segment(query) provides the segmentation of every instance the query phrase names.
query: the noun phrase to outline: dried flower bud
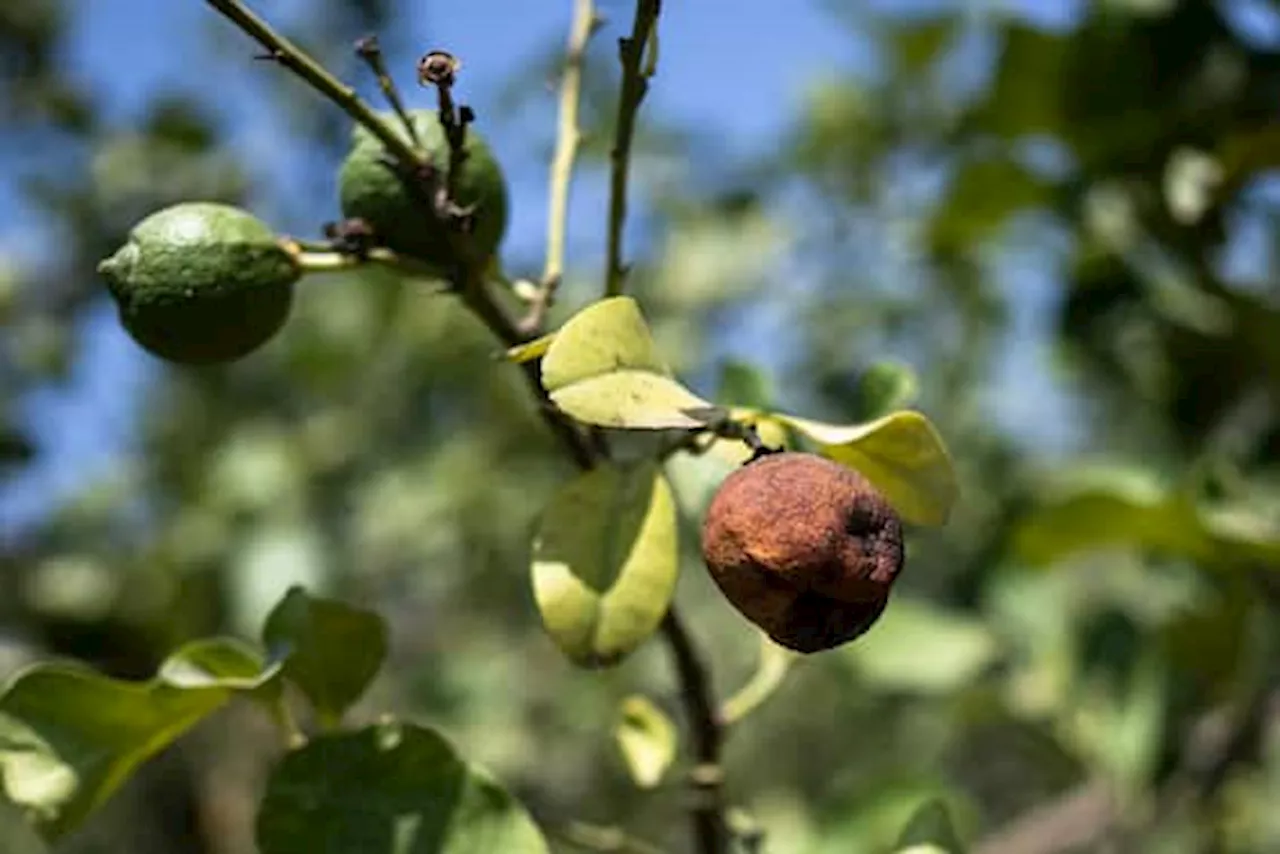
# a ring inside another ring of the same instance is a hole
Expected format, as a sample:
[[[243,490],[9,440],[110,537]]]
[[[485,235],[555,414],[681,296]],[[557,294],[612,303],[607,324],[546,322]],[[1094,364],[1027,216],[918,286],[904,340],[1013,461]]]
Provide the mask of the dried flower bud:
[[[462,63],[450,53],[438,50],[427,53],[419,60],[418,67],[419,82],[423,85],[452,86]]]

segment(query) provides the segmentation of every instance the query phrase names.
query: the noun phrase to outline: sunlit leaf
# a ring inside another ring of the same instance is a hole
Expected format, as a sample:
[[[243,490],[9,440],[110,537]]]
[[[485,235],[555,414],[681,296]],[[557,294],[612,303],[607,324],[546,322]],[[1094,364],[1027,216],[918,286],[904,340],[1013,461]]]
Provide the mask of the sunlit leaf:
[[[934,427],[924,415],[913,411],[899,411],[864,424],[834,425],[782,414],[777,417],[818,443],[822,454],[858,471],[880,490],[906,521],[924,525],[944,525],[958,496],[956,477],[948,451]]]
[[[1174,220],[1184,225],[1194,225],[1218,201],[1216,195],[1225,177],[1225,171],[1221,162],[1206,152],[1188,147],[1183,147],[1173,151],[1166,164],[1163,187],[1166,204]]]
[[[271,775],[257,821],[257,842],[261,854],[475,854],[507,851],[511,854],[546,854],[548,847],[537,827],[522,806],[484,771],[464,761],[444,738],[432,730],[405,723],[386,723],[356,731],[322,735],[284,758]]]
[[[697,413],[711,411],[715,408],[677,382],[658,355],[652,337],[635,301],[627,297],[617,297],[598,302],[575,315],[558,331],[541,363],[541,381],[555,404],[572,417],[585,423],[606,427],[633,429],[693,429],[706,423]]]
[[[0,696],[0,767],[7,796],[29,812],[42,834],[51,840],[75,828],[118,789],[137,767],[225,703],[236,691],[254,691],[266,683],[278,670],[266,667],[259,653],[231,638],[199,641],[175,652],[162,665],[157,678],[144,684],[111,679],[79,666],[43,663],[20,673]]]
[[[542,336],[534,340],[511,347],[505,353],[506,358],[511,361],[520,364],[540,358],[546,355],[557,334],[553,332]]]
[[[615,739],[636,785],[642,788],[651,788],[657,785],[675,758],[677,739],[677,729],[667,714],[643,696],[631,695],[622,702],[614,733]]]
[[[962,854],[966,850],[955,829],[945,804],[942,800],[934,798],[923,803],[911,817],[898,840],[898,854],[905,854],[909,852],[938,851],[947,854]]]
[[[705,425],[709,419],[699,414],[715,408],[710,403],[696,396],[674,379],[650,372],[620,370],[580,381],[551,393],[551,399],[558,407],[578,421],[603,427],[656,430],[673,429],[694,429]]]
[[[284,676],[298,686],[309,699],[322,722],[329,726],[338,725],[344,711],[361,696],[380,668],[387,651],[387,626],[378,614],[334,600],[313,597],[300,587],[293,587],[267,617],[262,637],[274,660],[282,660]]]
[[[946,693],[959,690],[971,684],[999,658],[1001,648],[991,631],[981,620],[948,611],[911,599],[893,598],[877,626],[858,642],[847,647],[848,655],[863,680],[882,689],[924,693]]]
[[[625,469],[608,465],[582,475],[558,491],[542,515],[534,545],[532,575],[535,598],[547,631],[562,651],[574,661],[587,667],[614,664],[654,632],[667,610],[677,577],[677,518],[674,500],[665,478],[650,464]]]

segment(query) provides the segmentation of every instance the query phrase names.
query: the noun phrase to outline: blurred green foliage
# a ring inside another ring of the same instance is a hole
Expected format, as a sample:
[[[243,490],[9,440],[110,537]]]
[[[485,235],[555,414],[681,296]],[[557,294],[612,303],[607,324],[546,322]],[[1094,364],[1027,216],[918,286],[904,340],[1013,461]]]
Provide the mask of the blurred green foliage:
[[[645,194],[653,240],[630,277],[663,354],[681,376],[722,378],[726,400],[852,423],[911,398],[942,430],[961,474],[963,496],[945,529],[912,534],[907,570],[882,624],[853,646],[795,663],[778,693],[735,728],[727,750],[729,793],[764,831],[766,851],[854,854],[967,843],[983,854],[1066,851],[1259,852],[1280,849],[1279,639],[1280,581],[1280,293],[1274,256],[1277,52],[1231,23],[1226,4],[1096,1],[1072,28],[1046,29],[987,5],[905,17],[856,4],[831,14],[881,54],[877,72],[820,81],[767,158],[709,190],[666,181]],[[303,287],[288,331],[248,361],[215,371],[158,370],[139,409],[133,464],[117,478],[92,483],[0,548],[5,673],[36,657],[73,656],[121,679],[150,679],[175,645],[219,633],[256,638],[271,606],[294,584],[376,608],[390,624],[386,664],[355,712],[368,719],[387,709],[439,726],[463,755],[486,764],[546,825],[617,824],[671,852],[686,845],[675,786],[637,795],[613,732],[625,699],[642,691],[659,715],[678,711],[665,659],[649,644],[611,672],[571,669],[542,629],[525,574],[536,513],[573,474],[545,431],[516,369],[494,358],[498,345],[458,306],[419,283],[361,271]],[[92,270],[149,211],[190,197],[239,203],[264,192],[227,138],[218,88],[183,97],[160,93],[128,132],[104,124],[81,85],[56,62],[75,4],[33,0],[0,5],[0,135],[40,150],[22,184],[59,253],[40,269],[0,269],[0,477],[20,475],[42,452],[15,414],[25,396],[65,381],[84,353],[86,318],[107,299]],[[272,736],[232,705],[146,769],[64,850],[248,854]],[[711,454],[669,472],[687,530],[678,595],[714,662],[717,692],[728,697],[752,676],[757,639],[698,570],[692,524],[731,462]],[[1011,346],[1032,277],[1052,292],[1035,303],[1065,407],[999,397],[1043,392],[1042,387],[995,382],[1025,350]],[[394,7],[354,0],[313,0],[298,37],[337,54],[359,32],[392,28]],[[287,144],[336,169],[350,128],[283,82],[269,93],[292,118]],[[772,389],[720,361],[720,334],[754,311],[788,332],[737,356],[776,363]],[[660,164],[680,155],[683,130],[650,118],[638,148]],[[612,91],[603,72],[588,86],[588,120],[607,123]],[[569,277],[555,320],[595,295],[595,282]],[[38,851],[7,810],[0,812],[0,847]],[[1245,274],[1227,262],[1250,231],[1265,235]],[[512,90],[532,99],[538,74],[512,67]],[[359,753],[361,735],[335,736],[334,750]],[[1034,416],[1010,428],[1000,415],[1016,405]],[[602,159],[608,134],[595,133],[586,153]],[[912,367],[914,382],[883,366],[888,359]],[[952,818],[942,826],[927,811],[938,800]],[[988,67],[966,86],[965,64]]]

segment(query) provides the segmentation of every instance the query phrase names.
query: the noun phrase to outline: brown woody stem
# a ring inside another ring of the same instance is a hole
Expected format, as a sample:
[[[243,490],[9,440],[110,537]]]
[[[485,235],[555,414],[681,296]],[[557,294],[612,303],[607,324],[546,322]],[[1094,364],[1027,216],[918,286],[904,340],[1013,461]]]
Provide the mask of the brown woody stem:
[[[653,37],[661,5],[660,0],[637,0],[631,36],[619,39],[619,55],[623,73],[611,160],[610,200],[608,224],[606,279],[605,296],[621,295],[626,272],[623,261],[623,233],[627,211],[628,178],[637,112],[648,90],[648,78],[652,72],[645,61],[646,48]]]
[[[729,837],[723,801],[723,771],[721,762],[724,728],[715,706],[709,669],[673,604],[664,619],[661,629],[668,646],[681,687],[681,698],[691,733],[695,765],[690,774],[694,799],[690,811],[696,851],[700,854],[724,854],[728,851]]]
[[[405,107],[397,87],[388,72],[380,44],[375,36],[369,35],[356,42],[356,53],[366,64],[374,74],[382,94],[401,122],[414,146],[418,147],[420,143],[416,127]]]
[[[420,167],[427,163],[422,155],[412,147],[410,142],[398,134],[360,98],[353,88],[341,82],[304,51],[279,34],[238,0],[205,0],[214,8],[266,49],[265,56],[293,72],[340,108],[379,139],[395,159],[405,164]]]

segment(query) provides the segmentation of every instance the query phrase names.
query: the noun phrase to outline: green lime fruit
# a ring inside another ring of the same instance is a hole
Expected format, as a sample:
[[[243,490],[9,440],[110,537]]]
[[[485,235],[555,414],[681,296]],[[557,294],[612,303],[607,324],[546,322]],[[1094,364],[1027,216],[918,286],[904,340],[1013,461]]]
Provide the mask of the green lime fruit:
[[[341,211],[346,219],[360,218],[370,225],[381,244],[448,272],[459,261],[450,245],[449,225],[431,215],[429,194],[415,193],[387,162],[389,157],[381,141],[360,125],[353,132],[353,146],[339,174]],[[466,156],[454,180],[454,203],[473,211],[472,232],[465,238],[473,261],[485,261],[495,253],[505,233],[508,219],[508,191],[502,171],[484,140],[473,128],[467,127],[464,146]],[[449,146],[437,113],[425,109],[410,112],[419,140],[419,147],[442,178],[449,166]],[[384,113],[384,117],[402,138],[408,136],[398,117]]]
[[[293,286],[303,271],[270,228],[243,210],[218,203],[190,202],[163,209],[146,218],[132,229],[126,244],[98,266],[117,305],[123,326],[142,347],[162,359],[184,364],[203,365],[232,361],[248,354],[267,342],[285,323],[292,304]]]

